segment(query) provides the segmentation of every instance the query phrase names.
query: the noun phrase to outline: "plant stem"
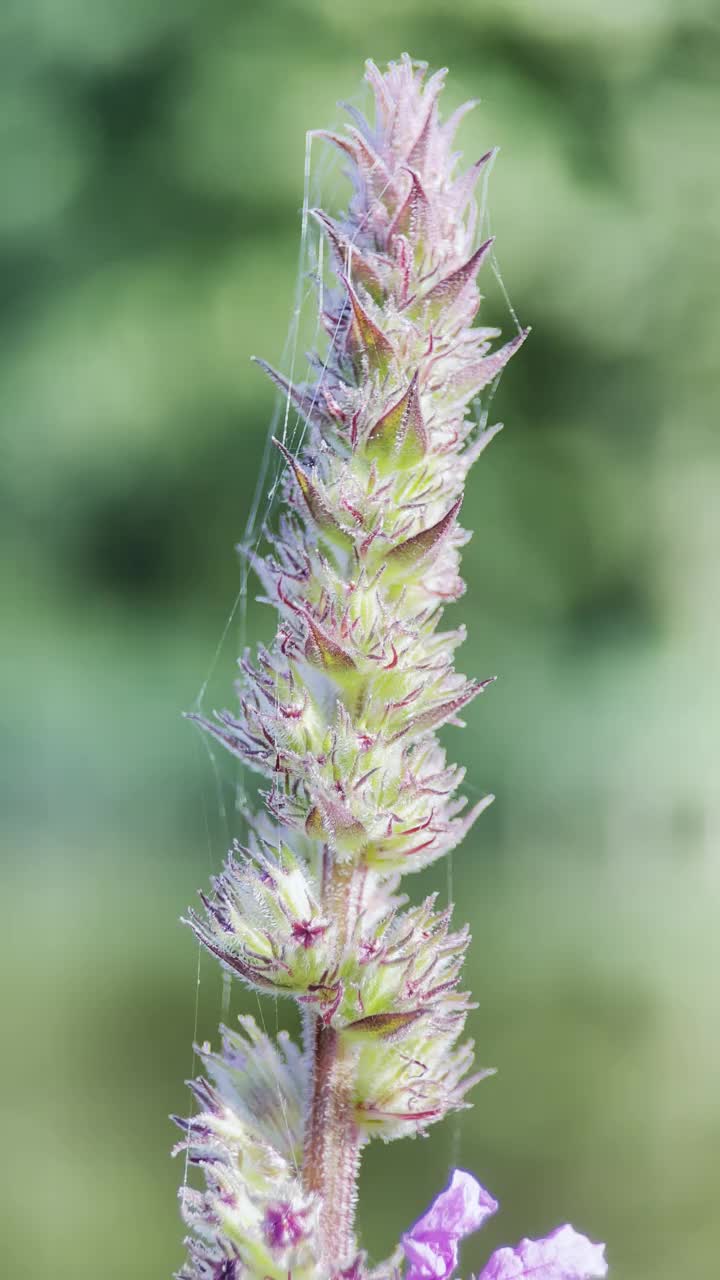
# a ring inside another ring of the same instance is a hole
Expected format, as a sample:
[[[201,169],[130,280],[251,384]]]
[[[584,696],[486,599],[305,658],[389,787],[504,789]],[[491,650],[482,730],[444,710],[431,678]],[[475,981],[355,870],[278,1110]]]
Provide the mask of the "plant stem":
[[[319,1232],[322,1261],[337,1270],[351,1261],[354,1247],[353,1231],[360,1152],[359,1133],[355,1121],[353,1095],[355,1053],[344,1046],[336,1028],[325,1024],[316,1014],[311,1039],[311,1098],[306,1127],[303,1178],[306,1189],[318,1195],[321,1201]],[[327,848],[324,856],[322,900],[325,912],[333,916],[337,924],[339,954],[354,922],[362,897],[362,874],[342,864],[332,864]]]
[[[306,1189],[319,1195],[321,1200],[319,1232],[323,1262],[333,1261],[333,1268],[348,1264],[352,1260],[354,1215],[360,1147],[352,1100],[353,1060],[342,1052],[335,1028],[323,1026],[319,1017],[316,1021],[313,1057],[313,1090],[305,1153],[304,1177]]]

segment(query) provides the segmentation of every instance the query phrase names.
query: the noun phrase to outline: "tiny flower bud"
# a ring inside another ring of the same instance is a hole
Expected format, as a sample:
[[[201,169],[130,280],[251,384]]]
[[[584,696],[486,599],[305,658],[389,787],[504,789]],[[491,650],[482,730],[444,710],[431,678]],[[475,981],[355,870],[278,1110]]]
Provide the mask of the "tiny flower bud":
[[[204,919],[190,910],[187,922],[207,949],[250,985],[279,992],[302,994],[321,979],[328,967],[331,955],[331,926],[322,914],[305,873],[286,847],[276,859],[236,848],[236,853],[244,854],[245,860],[239,864],[231,854],[222,875],[213,879],[213,898],[200,894],[206,913]]]

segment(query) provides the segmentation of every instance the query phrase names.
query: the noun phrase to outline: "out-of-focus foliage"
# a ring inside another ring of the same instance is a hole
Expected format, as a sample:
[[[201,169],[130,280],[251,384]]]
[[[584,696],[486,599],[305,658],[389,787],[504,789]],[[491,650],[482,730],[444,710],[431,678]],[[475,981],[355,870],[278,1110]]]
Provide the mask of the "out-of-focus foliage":
[[[715,155],[720,92],[720,27],[712,0],[477,0],[344,3],[162,0],[5,0],[0,13],[0,252],[2,271],[0,550],[3,607],[2,958],[5,980],[1,1197],[6,1274],[84,1280],[167,1275],[182,1256],[167,1112],[183,1109],[195,1015],[198,953],[175,921],[243,825],[232,806],[232,782],[180,718],[209,669],[238,585],[232,546],[244,531],[274,398],[246,357],[257,350],[278,363],[293,304],[306,129],[334,122],[338,97],[361,101],[362,60],[410,53],[451,68],[449,99],[482,98],[462,137],[468,156],[500,144],[488,208],[512,305],[535,331],[493,401],[508,427],[479,465],[462,519],[477,531],[464,560],[470,592],[454,612],[469,625],[462,669],[503,679],[471,713],[461,747],[474,786],[500,796],[453,864],[450,890],[473,921],[471,978],[481,1059],[501,1070],[478,1091],[476,1110],[417,1147],[371,1151],[363,1184],[364,1243],[378,1257],[442,1185],[449,1159],[474,1169],[507,1208],[464,1260],[467,1271],[500,1240],[542,1234],[562,1219],[606,1241],[617,1280],[666,1280],[714,1273],[719,1136],[716,899],[720,880],[717,728],[720,624],[716,580],[720,463],[716,441],[720,184]],[[230,625],[205,701],[225,696],[238,643],[268,632],[271,622],[253,602]],[[209,969],[199,975],[198,1036],[214,1036],[222,998]],[[510,328],[503,294],[488,274],[488,307]],[[337,174],[314,146],[311,168],[340,193]]]

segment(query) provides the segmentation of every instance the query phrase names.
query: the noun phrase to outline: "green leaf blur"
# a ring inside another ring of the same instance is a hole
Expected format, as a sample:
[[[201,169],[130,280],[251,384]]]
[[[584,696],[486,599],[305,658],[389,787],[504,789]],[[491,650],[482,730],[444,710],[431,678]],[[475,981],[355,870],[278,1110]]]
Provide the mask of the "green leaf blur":
[[[720,27],[712,0],[477,0],[344,3],[340,0],[152,0],[6,0],[0,15],[0,326],[0,494],[3,678],[0,794],[3,1014],[1,1207],[4,1273],[16,1280],[120,1280],[169,1275],[183,1258],[169,1111],[186,1112],[197,998],[197,1039],[215,1038],[224,998],[218,977],[177,920],[243,825],[235,807],[238,776],[181,720],[213,666],[203,705],[224,695],[242,642],[269,636],[273,617],[250,597],[228,623],[240,576],[232,547],[243,536],[276,397],[248,357],[257,352],[288,373],[281,351],[293,309],[307,129],[334,123],[338,98],[361,102],[363,61],[410,53],[451,69],[449,101],[483,100],[462,128],[468,160],[499,144],[488,206],[504,280],[519,318],[534,330],[494,399],[491,416],[508,424],[474,471],[462,519],[475,533],[463,559],[469,590],[453,616],[469,628],[461,669],[501,680],[469,710],[461,753],[473,793],[499,796],[452,863],[448,888],[472,923],[468,984],[481,1005],[471,1020],[481,1062],[499,1073],[476,1090],[475,1109],[418,1144],[370,1150],[364,1170],[362,1243],[380,1258],[443,1184],[450,1161],[473,1170],[501,1201],[502,1213],[465,1251],[465,1275],[503,1241],[544,1234],[562,1219],[607,1242],[614,1280],[665,1280],[713,1274],[720,1104],[718,1100],[719,681],[717,372],[720,181],[715,157],[720,91]],[[502,291],[486,264],[484,318],[514,332]],[[316,146],[311,154],[330,207],[344,195],[337,165]],[[233,988],[228,1017],[258,1006]],[[416,900],[432,885],[418,876]]]

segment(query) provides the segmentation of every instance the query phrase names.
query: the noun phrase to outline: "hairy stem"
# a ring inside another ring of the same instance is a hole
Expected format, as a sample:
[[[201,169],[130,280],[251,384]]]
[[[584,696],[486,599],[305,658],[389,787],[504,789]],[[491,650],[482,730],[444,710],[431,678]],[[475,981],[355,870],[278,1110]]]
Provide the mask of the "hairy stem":
[[[319,1017],[316,1021],[313,1055],[313,1088],[305,1153],[304,1176],[306,1189],[317,1194],[321,1199],[320,1222],[320,1240],[322,1260],[342,1266],[351,1260],[353,1252],[353,1229],[360,1147],[352,1100],[353,1060],[340,1046],[340,1038],[335,1028],[323,1026]]]
[[[320,1243],[323,1261],[340,1267],[351,1260],[354,1247],[353,1232],[360,1150],[360,1138],[355,1120],[353,1095],[354,1053],[343,1044],[341,1035],[334,1027],[325,1025],[320,1016],[316,1016],[312,1036],[311,1098],[306,1127],[303,1177],[306,1190],[320,1196]],[[324,857],[322,898],[324,908],[337,922],[341,950],[345,943],[361,904],[364,875],[347,866],[331,862],[327,848]]]

